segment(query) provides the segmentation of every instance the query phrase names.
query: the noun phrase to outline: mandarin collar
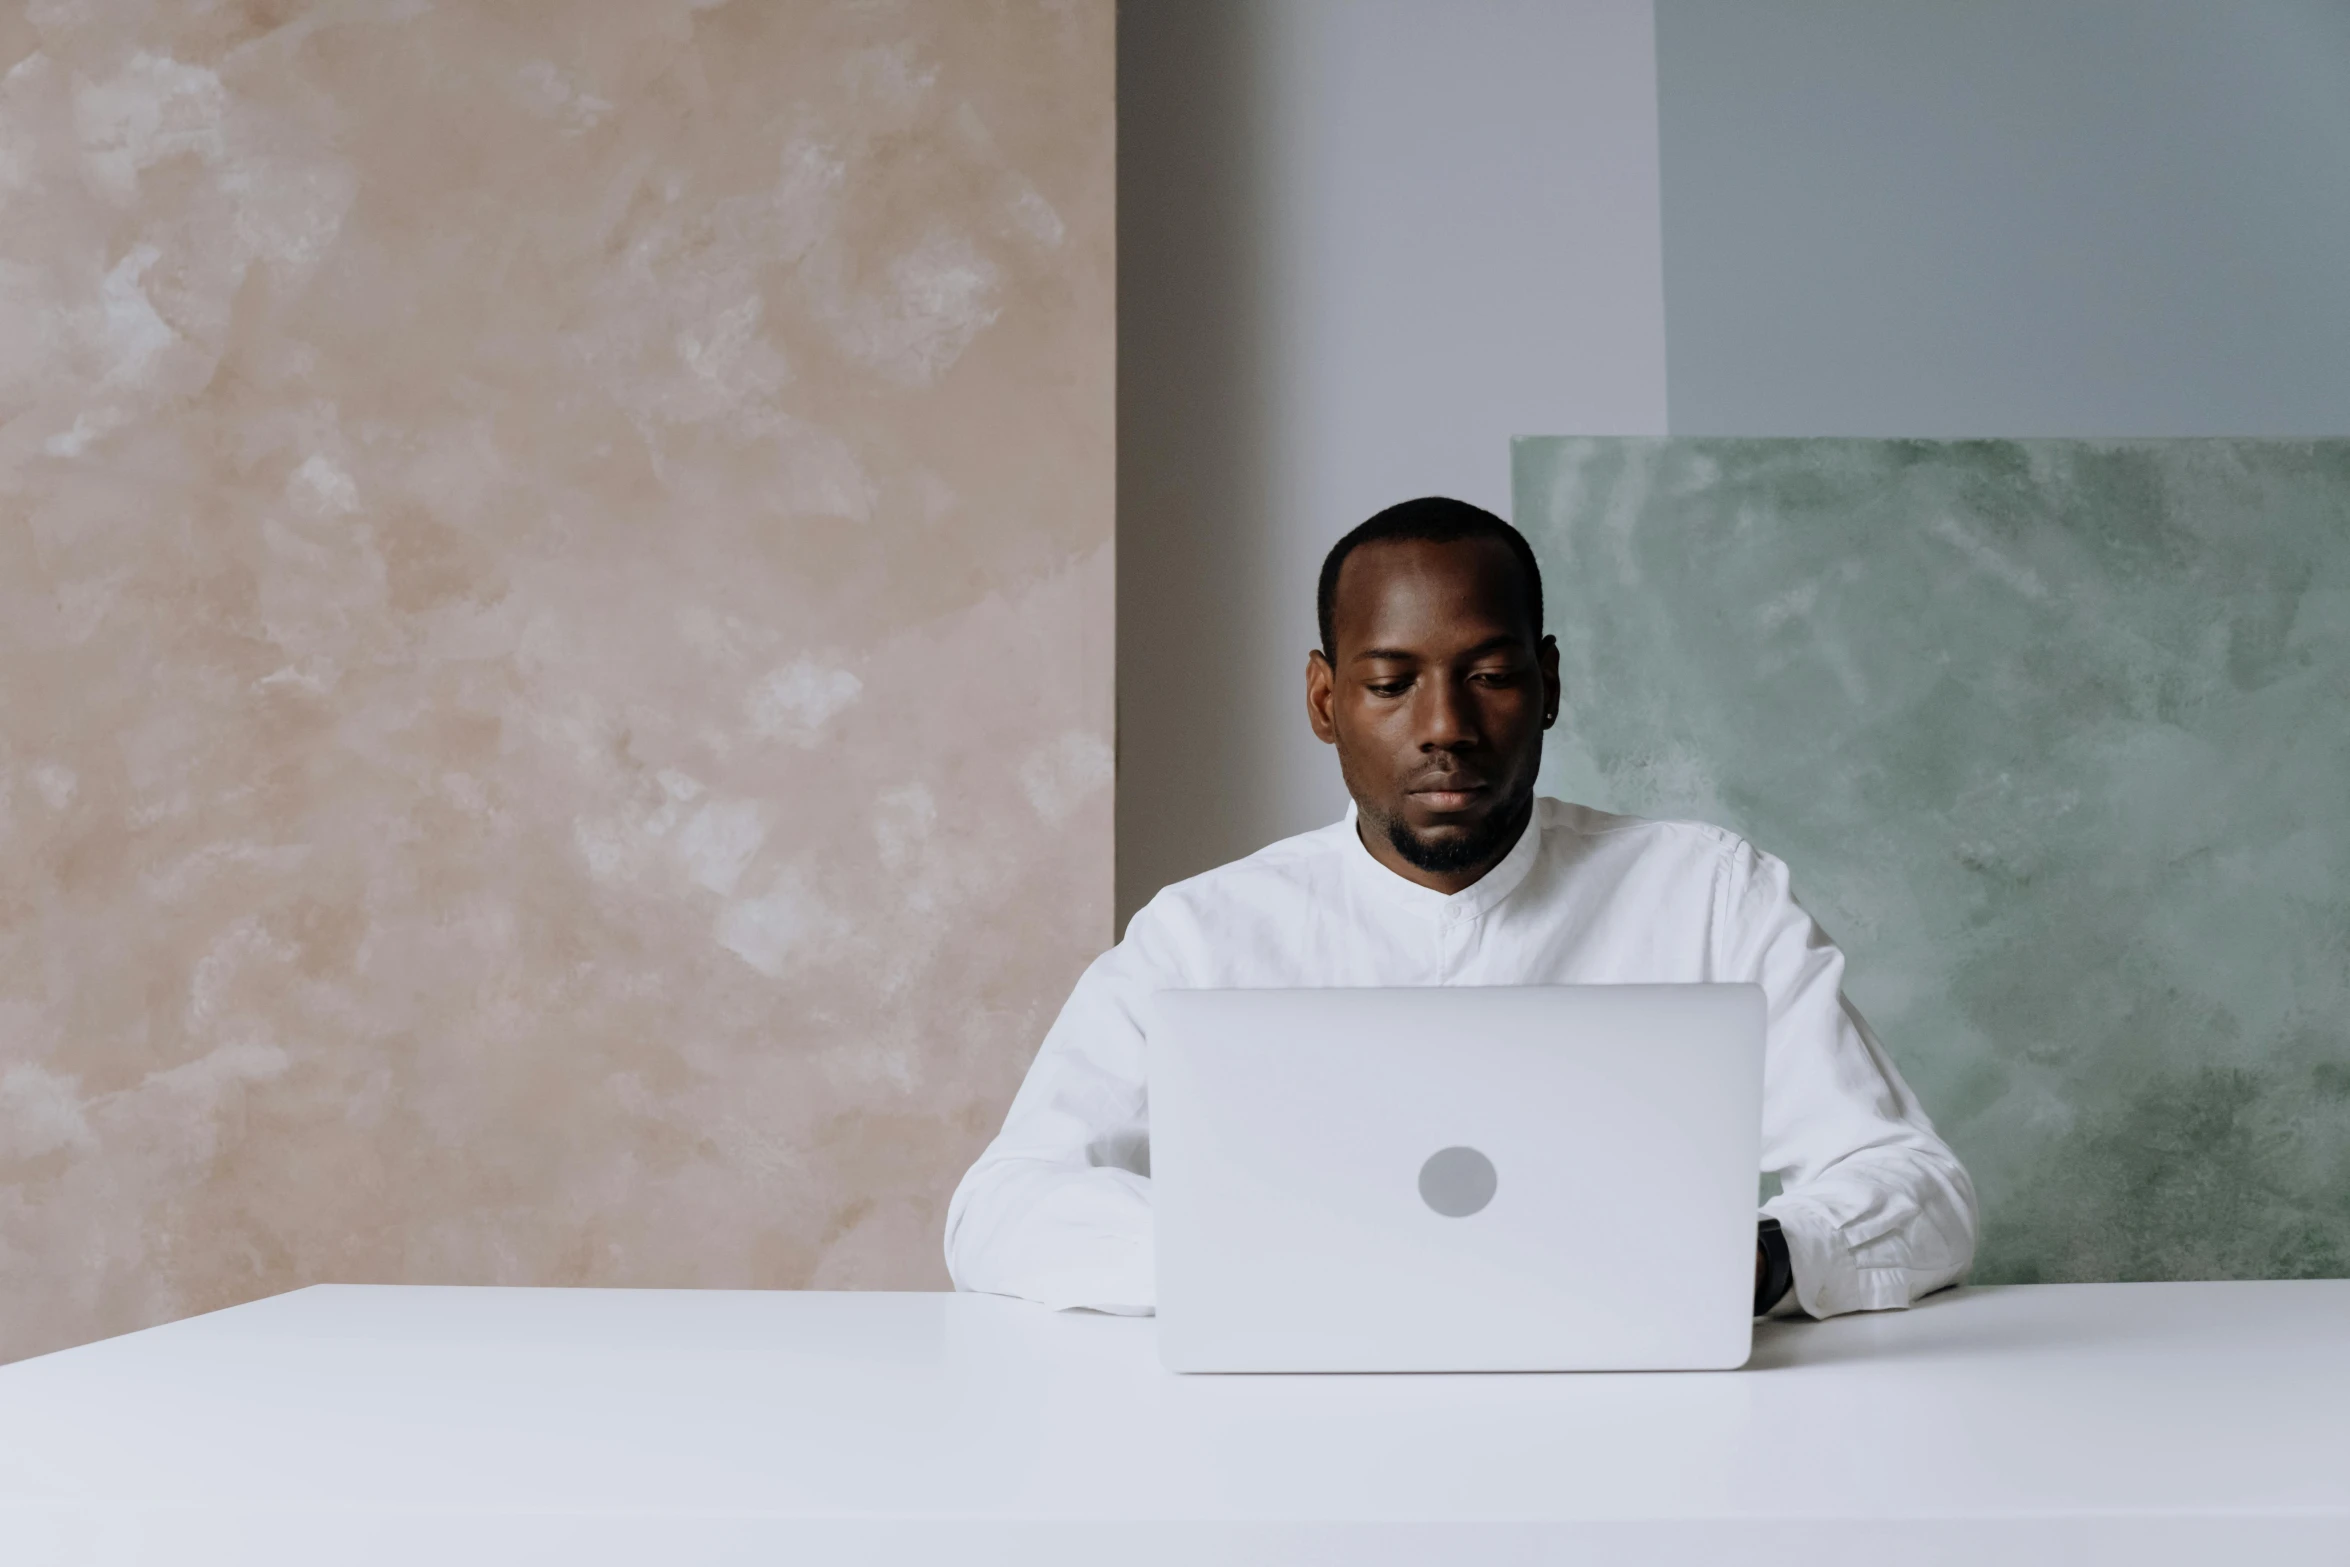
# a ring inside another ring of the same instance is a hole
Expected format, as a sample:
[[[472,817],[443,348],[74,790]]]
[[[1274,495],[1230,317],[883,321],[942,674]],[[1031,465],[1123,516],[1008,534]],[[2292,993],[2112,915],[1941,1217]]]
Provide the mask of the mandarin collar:
[[[1538,802],[1519,838],[1508,854],[1480,879],[1460,892],[1447,895],[1409,880],[1378,861],[1361,840],[1358,808],[1351,801],[1342,825],[1346,842],[1344,857],[1351,880],[1379,901],[1430,919],[1454,921],[1481,917],[1507,898],[1524,881],[1540,853],[1543,827]]]

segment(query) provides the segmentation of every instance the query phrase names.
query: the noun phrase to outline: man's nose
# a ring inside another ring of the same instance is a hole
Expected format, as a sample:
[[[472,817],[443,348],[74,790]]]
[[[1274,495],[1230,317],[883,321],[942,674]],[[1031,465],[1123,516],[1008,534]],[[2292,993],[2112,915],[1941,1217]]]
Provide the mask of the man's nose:
[[[1458,749],[1475,744],[1478,738],[1474,709],[1463,686],[1455,681],[1429,681],[1423,688],[1425,694],[1420,713],[1421,727],[1420,745],[1423,750]]]

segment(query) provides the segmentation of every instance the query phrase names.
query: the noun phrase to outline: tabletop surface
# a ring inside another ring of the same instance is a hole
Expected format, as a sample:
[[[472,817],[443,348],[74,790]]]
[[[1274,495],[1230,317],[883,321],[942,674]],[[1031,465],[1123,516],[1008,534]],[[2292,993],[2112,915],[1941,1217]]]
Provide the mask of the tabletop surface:
[[[1949,1518],[2069,1514],[2350,1516],[2350,1281],[2036,1286],[1953,1291],[1905,1312],[1760,1326],[1750,1367],[1732,1373],[1178,1377],[1157,1365],[1151,1321],[1054,1312],[975,1296],[322,1286],[0,1369],[0,1515],[113,1505],[735,1510],[770,1518],[1365,1519]]]

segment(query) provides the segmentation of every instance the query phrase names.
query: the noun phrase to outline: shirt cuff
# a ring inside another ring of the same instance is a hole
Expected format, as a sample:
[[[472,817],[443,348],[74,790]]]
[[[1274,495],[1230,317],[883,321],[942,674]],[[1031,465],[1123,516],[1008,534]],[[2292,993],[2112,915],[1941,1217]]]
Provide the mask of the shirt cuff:
[[[1834,1220],[1823,1210],[1800,1197],[1783,1194],[1764,1205],[1764,1213],[1779,1219],[1788,1247],[1795,1284],[1769,1316],[1777,1317],[1804,1314],[1821,1319],[1854,1311],[1906,1308],[1910,1303],[1909,1277],[1904,1269],[1865,1269],[1855,1265]]]

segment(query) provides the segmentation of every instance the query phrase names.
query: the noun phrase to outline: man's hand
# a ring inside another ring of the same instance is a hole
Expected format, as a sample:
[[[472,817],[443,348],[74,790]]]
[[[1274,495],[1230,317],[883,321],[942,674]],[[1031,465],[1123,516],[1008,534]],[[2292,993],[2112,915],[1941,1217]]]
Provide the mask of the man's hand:
[[[1778,1305],[1793,1288],[1791,1261],[1778,1221],[1767,1216],[1758,1222],[1754,1295],[1755,1315],[1763,1315]]]

